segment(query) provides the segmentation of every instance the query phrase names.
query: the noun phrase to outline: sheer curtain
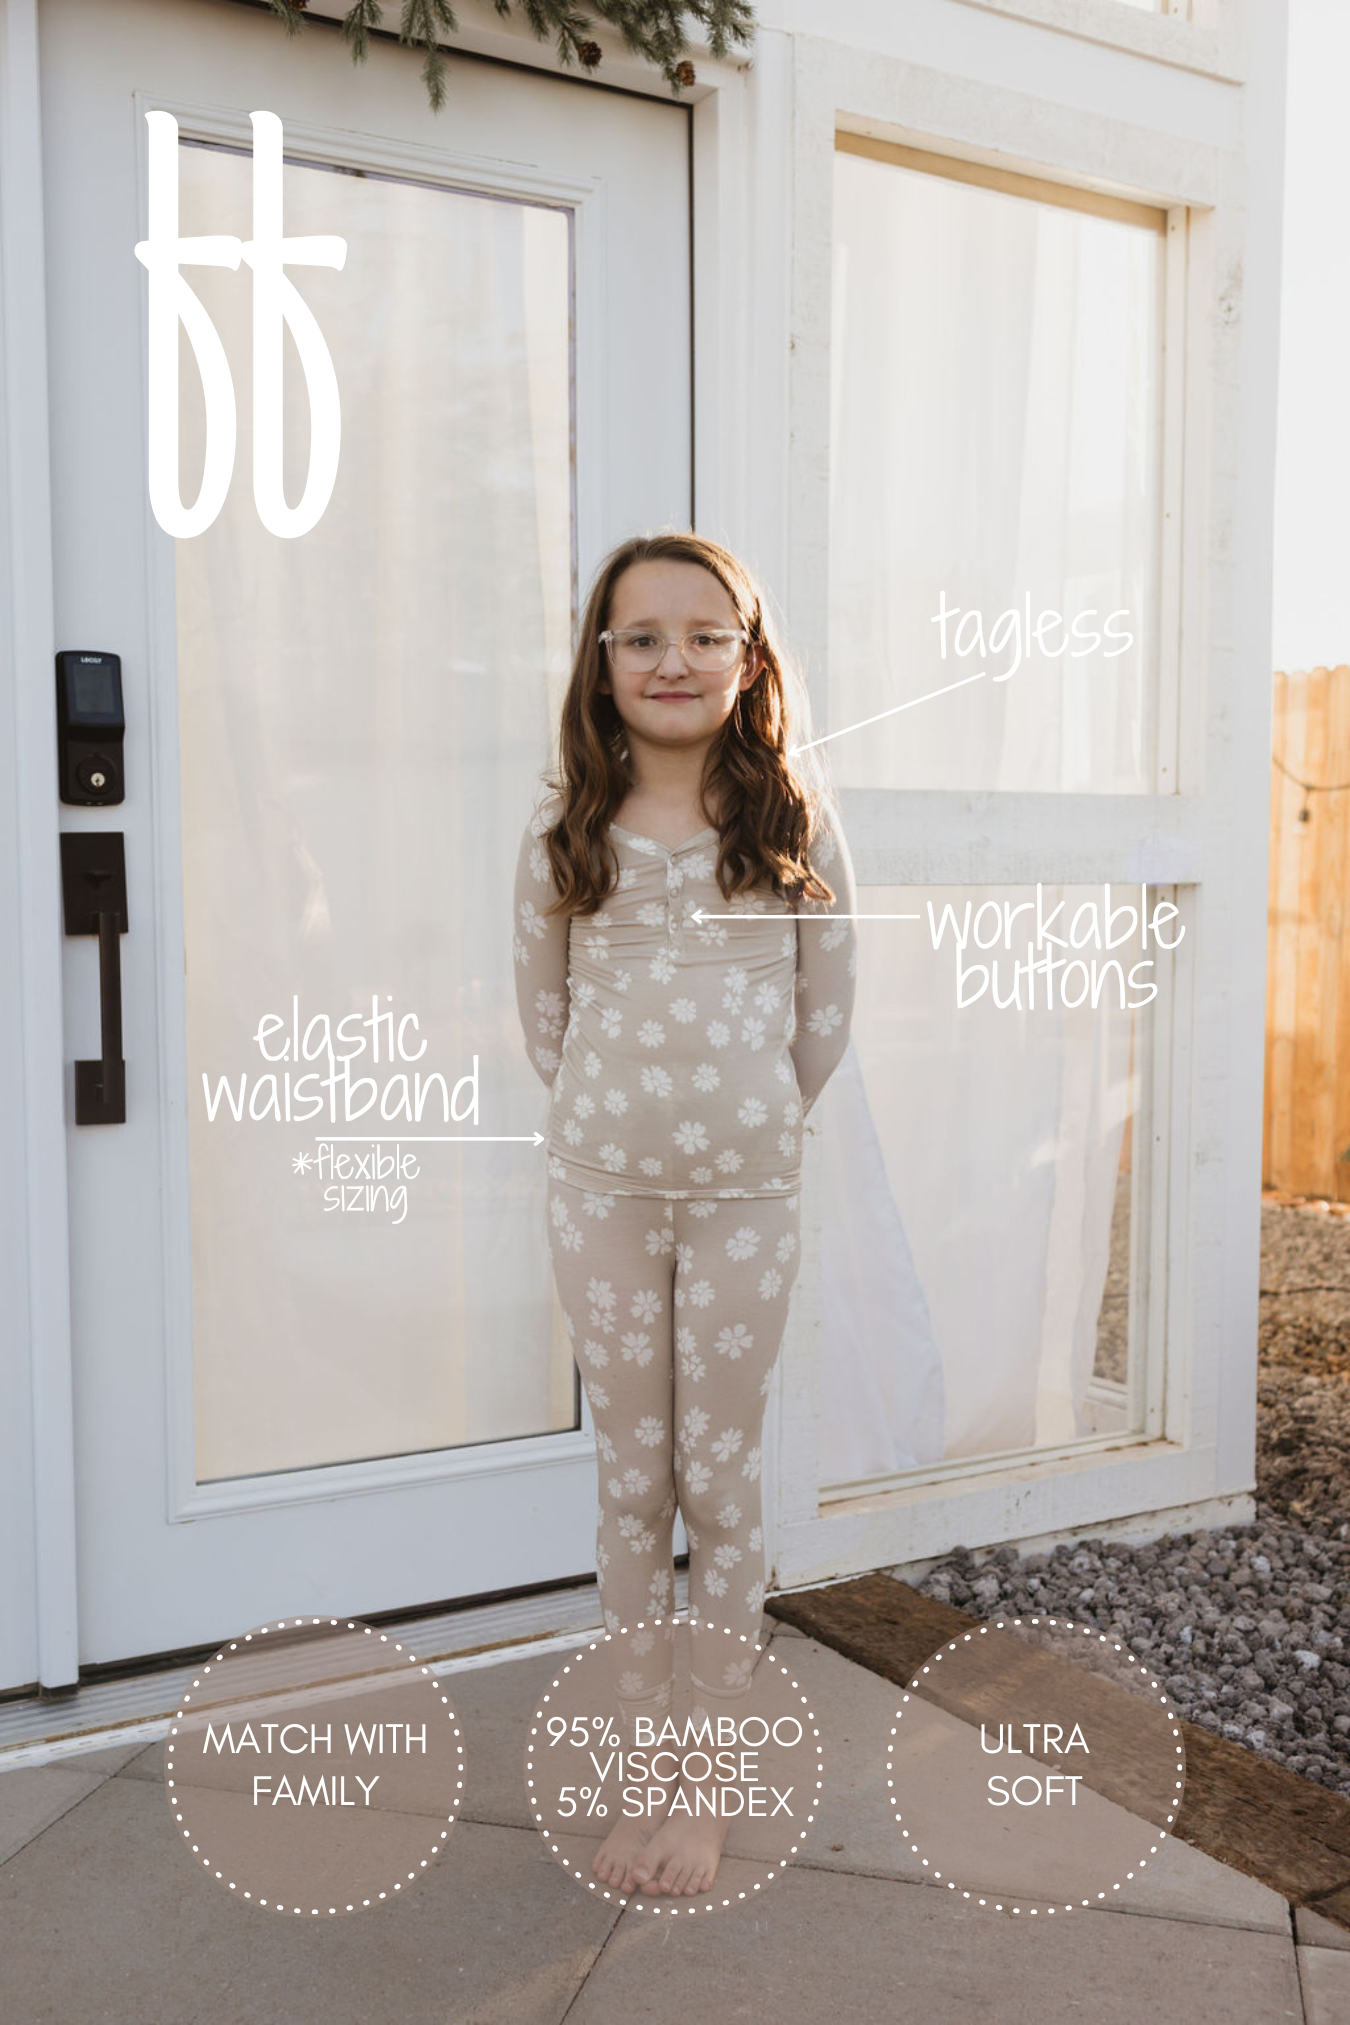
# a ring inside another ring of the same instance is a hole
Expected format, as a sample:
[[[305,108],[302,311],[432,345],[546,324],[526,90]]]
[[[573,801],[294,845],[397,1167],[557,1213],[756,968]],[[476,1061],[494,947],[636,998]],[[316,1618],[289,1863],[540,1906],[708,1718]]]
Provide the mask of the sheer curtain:
[[[837,157],[832,378],[830,728],[857,722],[984,669],[986,678],[837,740],[830,752],[840,786],[1033,791],[1152,792],[1151,682],[1156,624],[1162,241],[1159,231],[842,153]],[[1078,647],[1116,610],[1132,647],[1111,656],[1106,636],[1092,653],[1032,654],[1004,681],[1013,649],[957,655],[953,620],[944,661],[935,615],[945,594],[947,609],[983,614],[986,645],[1002,612],[1083,618]]]
[[[839,785],[893,792],[892,833],[905,835],[908,789],[1028,793],[1153,792],[1163,259],[1162,213],[1109,217],[997,188],[843,151],[836,156],[830,501],[831,613],[827,729],[894,712],[828,747]],[[1091,1430],[1087,1407],[1104,1285],[1129,1228],[1115,1212],[1123,1131],[1135,1101],[1131,1014],[1111,1002],[1056,1013],[956,1007],[950,947],[937,954],[924,923],[861,922],[854,1062],[821,1105],[827,1172],[823,1263],[830,1381],[822,1389],[822,1482],[842,1484],[944,1460],[1063,1441]],[[879,914],[1032,896],[1022,889],[861,887],[859,907]],[[1101,637],[1087,654],[1029,652],[1027,614],[1058,613]],[[957,656],[952,619],[945,661],[933,614],[982,614],[986,652]],[[994,623],[1009,610],[1021,615],[1024,661],[1005,681],[1014,651],[991,646]],[[909,710],[894,707],[983,670],[983,678]],[[1113,612],[1130,649],[1108,656],[1104,620]],[[997,801],[980,815],[997,835]]]
[[[415,1013],[428,1047],[418,1067],[456,1081],[479,1059],[480,1120],[446,1125],[436,1102],[413,1132],[526,1133],[537,1123],[537,1085],[518,1044],[510,970],[511,868],[546,747],[550,700],[568,665],[571,620],[570,219],[563,210],[287,164],[284,195],[288,232],[340,232],[349,242],[345,272],[305,271],[303,290],[328,340],[344,402],[341,470],[328,512],[304,541],[278,541],[259,526],[248,478],[250,291],[245,275],[193,270],[233,367],[241,419],[239,463],[222,517],[204,537],[177,545],[177,577],[193,1300],[199,1475],[213,1478],[510,1437],[574,1425],[573,1368],[554,1308],[543,1225],[543,1164],[526,1145],[426,1145],[404,1219],[326,1209],[321,1180],[291,1170],[318,1130],[390,1132],[377,1114],[351,1125],[206,1122],[201,1081],[267,1070],[251,1038],[264,1012],[318,1014]],[[182,231],[251,233],[249,160],[223,149],[181,149]],[[309,451],[304,380],[287,346],[286,492],[298,498]],[[191,498],[201,457],[198,386],[189,360],[183,370],[184,491]],[[354,1069],[382,1083],[393,1067],[364,1058]]]
[[[956,1011],[952,952],[933,953],[924,924],[860,924],[859,988],[851,1053],[818,1105],[825,1145],[822,1263],[827,1369],[822,1391],[822,1482],[841,1483],[943,1460],[1060,1442],[1091,1431],[1083,1406],[1096,1359],[1099,1315],[1108,1271],[1124,1128],[1138,1098],[1132,1015],[1105,993],[1097,1009],[1001,1011],[986,997]],[[859,906],[880,913],[981,904],[988,889],[865,887]],[[1066,899],[1069,914],[1089,889],[1046,888],[1047,909]],[[1017,905],[1033,894],[1007,887],[997,894]],[[1128,1243],[1128,1215],[1115,1225],[1117,1246]]]

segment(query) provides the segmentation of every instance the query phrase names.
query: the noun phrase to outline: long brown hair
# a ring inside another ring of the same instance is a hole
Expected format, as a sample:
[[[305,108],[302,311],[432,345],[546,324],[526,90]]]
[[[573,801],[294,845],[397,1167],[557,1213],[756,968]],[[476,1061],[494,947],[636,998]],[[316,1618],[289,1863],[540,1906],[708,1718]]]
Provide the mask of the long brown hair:
[[[758,586],[745,566],[721,545],[690,531],[632,537],[613,550],[600,567],[583,616],[559,727],[557,766],[548,783],[561,800],[561,812],[543,837],[559,896],[546,911],[593,914],[613,889],[619,873],[608,827],[632,785],[626,754],[626,729],[611,695],[599,688],[607,651],[599,636],[607,628],[612,595],[622,573],[637,563],[666,560],[695,563],[708,570],[727,590],[762,665],[708,748],[701,792],[720,812],[717,883],[725,898],[767,880],[782,898],[830,902],[835,896],[808,861],[821,793],[810,789],[788,758],[791,735],[787,662]]]

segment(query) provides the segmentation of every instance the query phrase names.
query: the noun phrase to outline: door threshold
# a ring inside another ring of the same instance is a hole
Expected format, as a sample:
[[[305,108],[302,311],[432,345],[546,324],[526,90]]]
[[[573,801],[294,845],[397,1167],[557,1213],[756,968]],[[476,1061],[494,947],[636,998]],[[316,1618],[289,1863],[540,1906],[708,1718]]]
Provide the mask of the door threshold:
[[[167,1735],[172,1717],[198,1669],[189,1664],[85,1685],[58,1702],[34,1696],[0,1705],[0,1772],[123,1745],[155,1742]],[[541,1591],[485,1605],[381,1623],[403,1635],[420,1660],[438,1677],[567,1649],[580,1637],[603,1631],[597,1588],[588,1583],[576,1589]],[[688,1600],[688,1570],[676,1569],[674,1610],[685,1611]]]

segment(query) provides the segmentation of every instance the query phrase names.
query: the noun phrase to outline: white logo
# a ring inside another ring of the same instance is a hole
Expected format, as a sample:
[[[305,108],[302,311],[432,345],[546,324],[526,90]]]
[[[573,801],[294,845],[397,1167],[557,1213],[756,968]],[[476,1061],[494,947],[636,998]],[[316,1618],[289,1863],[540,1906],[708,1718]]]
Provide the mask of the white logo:
[[[204,532],[216,519],[233,475],[236,441],[236,404],[228,361],[212,320],[179,269],[184,265],[238,267],[241,259],[253,269],[253,485],[258,514],[267,530],[281,538],[296,538],[318,523],[331,497],[339,462],[341,431],[340,397],[331,357],[315,318],[284,271],[287,264],[344,268],[347,241],[335,236],[284,238],[282,227],[282,122],[274,113],[253,112],[253,239],[243,242],[231,235],[178,237],[178,122],[166,112],[150,110],[149,237],[134,249],[149,275],[149,492],[156,521],[169,534],[183,539]],[[303,369],[310,406],[310,460],[304,492],[296,508],[286,506],[282,476],[282,324],[289,328]],[[179,322],[192,345],[206,400],[206,445],[201,485],[194,505],[183,506],[178,487]]]

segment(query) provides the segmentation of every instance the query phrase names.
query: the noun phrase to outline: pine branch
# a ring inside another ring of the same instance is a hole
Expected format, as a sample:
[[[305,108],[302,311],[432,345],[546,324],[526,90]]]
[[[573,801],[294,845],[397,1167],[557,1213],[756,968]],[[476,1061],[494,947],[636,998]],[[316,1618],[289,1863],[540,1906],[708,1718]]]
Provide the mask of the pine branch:
[[[554,39],[559,64],[568,67],[574,60],[590,72],[599,66],[603,54],[592,33],[594,19],[604,20],[621,35],[627,50],[658,68],[675,94],[697,81],[694,66],[687,57],[686,18],[705,33],[712,57],[722,61],[736,44],[747,48],[753,41],[756,17],[750,0],[581,0],[492,0],[497,14],[504,19],[517,10],[539,42]],[[446,53],[441,38],[456,32],[458,24],[449,0],[402,0],[398,40],[423,51],[422,77],[433,109],[439,111],[446,101]],[[366,60],[371,33],[382,26],[384,0],[354,0],[340,23],[356,64]],[[299,32],[308,0],[268,0],[289,36]]]
[[[382,0],[357,0],[342,20],[342,32],[350,47],[354,64],[364,62],[368,53],[370,31],[382,25]]]
[[[268,0],[272,10],[279,18],[288,35],[297,35],[302,25],[302,15],[306,0]]]
[[[404,0],[398,40],[409,45],[420,44],[424,52],[422,74],[432,109],[439,112],[445,101],[445,55],[439,40],[439,32],[453,33],[458,26],[449,0]]]

